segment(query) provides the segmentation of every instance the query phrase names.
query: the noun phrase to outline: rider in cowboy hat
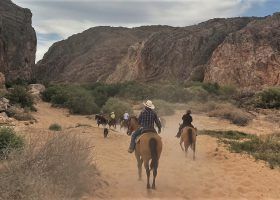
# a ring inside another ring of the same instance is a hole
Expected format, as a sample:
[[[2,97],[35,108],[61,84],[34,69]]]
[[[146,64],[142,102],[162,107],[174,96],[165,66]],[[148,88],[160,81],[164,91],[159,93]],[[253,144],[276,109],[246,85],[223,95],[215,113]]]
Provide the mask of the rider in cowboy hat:
[[[152,102],[152,101],[149,100],[144,103],[143,103],[145,107],[142,111],[139,116],[138,121],[141,127],[132,134],[131,139],[130,148],[129,146],[128,152],[131,153],[134,151],[136,145],[135,140],[137,137],[141,135],[143,130],[148,130],[155,129],[154,126],[155,122],[158,128],[158,133],[162,132],[161,131],[161,124],[155,111],[154,112],[155,107]]]

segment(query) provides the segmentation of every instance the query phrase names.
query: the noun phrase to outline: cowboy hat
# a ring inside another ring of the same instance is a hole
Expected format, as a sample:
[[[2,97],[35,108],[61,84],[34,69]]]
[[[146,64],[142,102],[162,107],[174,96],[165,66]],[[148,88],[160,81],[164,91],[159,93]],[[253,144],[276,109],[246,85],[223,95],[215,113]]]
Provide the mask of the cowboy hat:
[[[114,114],[114,112],[111,112],[111,114]]]
[[[143,105],[151,109],[155,109],[155,107],[152,102],[153,101],[148,100],[142,104],[145,104]]]

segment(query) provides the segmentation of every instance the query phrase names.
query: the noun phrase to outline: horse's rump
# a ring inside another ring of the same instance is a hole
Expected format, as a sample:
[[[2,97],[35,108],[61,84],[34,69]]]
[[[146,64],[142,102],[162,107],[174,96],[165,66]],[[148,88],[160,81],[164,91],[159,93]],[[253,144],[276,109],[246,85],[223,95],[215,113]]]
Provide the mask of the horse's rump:
[[[190,145],[194,143],[195,142],[194,139],[195,139],[194,136],[196,136],[196,129],[191,127],[186,127],[182,129],[181,139],[185,142],[188,142]]]

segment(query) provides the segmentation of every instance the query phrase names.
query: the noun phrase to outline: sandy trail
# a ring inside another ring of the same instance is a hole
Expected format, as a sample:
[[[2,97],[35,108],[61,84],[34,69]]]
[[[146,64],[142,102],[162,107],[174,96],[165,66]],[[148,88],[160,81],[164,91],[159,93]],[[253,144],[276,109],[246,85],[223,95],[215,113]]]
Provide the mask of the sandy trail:
[[[173,116],[165,118],[167,122],[166,127],[162,134],[163,145],[163,152],[160,160],[157,181],[157,190],[146,190],[146,180],[144,175],[142,181],[137,181],[137,170],[135,158],[133,154],[128,154],[127,150],[130,138],[123,133],[110,131],[109,138],[105,139],[103,138],[101,129],[97,129],[94,121],[82,116],[68,116],[67,111],[63,109],[50,108],[49,104],[41,103],[38,106],[38,112],[34,115],[38,119],[38,123],[25,128],[25,131],[32,129],[47,129],[50,124],[56,122],[60,124],[65,128],[70,127],[74,127],[76,123],[85,124],[90,124],[95,127],[82,127],[70,129],[76,133],[80,134],[92,141],[95,146],[95,150],[96,163],[103,177],[109,184],[109,186],[101,188],[94,197],[86,197],[83,199],[216,199],[280,199],[280,173],[279,169],[271,170],[262,162],[255,162],[254,159],[244,155],[229,153],[224,147],[218,146],[216,139],[206,136],[199,136],[197,143],[197,158],[195,162],[191,158],[191,151],[186,159],[178,144],[180,142],[174,137],[180,117],[180,112]],[[233,127],[228,122],[199,115],[193,115],[196,121],[195,125],[200,129],[222,129],[221,127]]]

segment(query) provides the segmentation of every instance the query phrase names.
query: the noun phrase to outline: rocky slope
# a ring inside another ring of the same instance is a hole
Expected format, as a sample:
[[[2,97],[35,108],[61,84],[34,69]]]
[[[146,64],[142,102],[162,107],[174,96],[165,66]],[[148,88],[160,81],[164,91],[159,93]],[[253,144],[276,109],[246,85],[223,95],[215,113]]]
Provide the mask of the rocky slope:
[[[105,81],[108,76],[115,70],[117,64],[121,62],[122,58],[126,56],[128,48],[133,44],[141,42],[155,32],[163,31],[167,31],[174,28],[166,26],[153,26],[149,27],[131,28],[133,29],[118,27],[97,27],[87,30],[82,33],[71,36],[66,40],[55,43],[44,56],[42,60],[37,63],[35,73],[37,79],[58,82],[88,82]]]
[[[111,83],[136,80],[143,82],[163,82],[186,81],[191,80],[195,81],[216,82],[227,85],[235,85],[239,87],[248,87],[258,89],[264,86],[279,85],[279,58],[280,41],[279,32],[279,13],[270,17],[260,18],[245,18],[213,19],[197,25],[185,27],[151,26],[132,28],[96,27],[75,35],[63,41],[54,44],[36,66],[36,77],[40,80],[45,80],[55,82],[69,82],[80,83],[101,81]]]
[[[106,80],[109,82],[115,82],[135,80],[144,81],[167,81],[176,81],[193,80],[202,81],[204,76],[204,70],[207,63],[210,58],[212,53],[220,43],[222,43],[226,36],[231,33],[240,30],[252,20],[251,18],[237,18],[233,19],[215,19],[193,26],[182,28],[178,28],[168,32],[160,32],[153,35],[140,43],[130,47],[127,55],[117,67],[116,71]]]
[[[256,89],[266,86],[280,85],[280,13],[276,13],[272,16],[251,22],[244,28],[229,35],[221,45],[215,50],[207,68],[205,77],[205,81],[216,82],[220,84],[233,85],[244,88],[244,87]]]
[[[34,67],[35,63],[36,43],[37,45],[36,35],[34,30],[31,25],[32,13],[27,9],[22,8],[16,5],[9,0],[1,0],[0,3],[0,70],[5,76],[7,81],[11,81],[18,78],[23,79],[31,79],[32,68]]]

